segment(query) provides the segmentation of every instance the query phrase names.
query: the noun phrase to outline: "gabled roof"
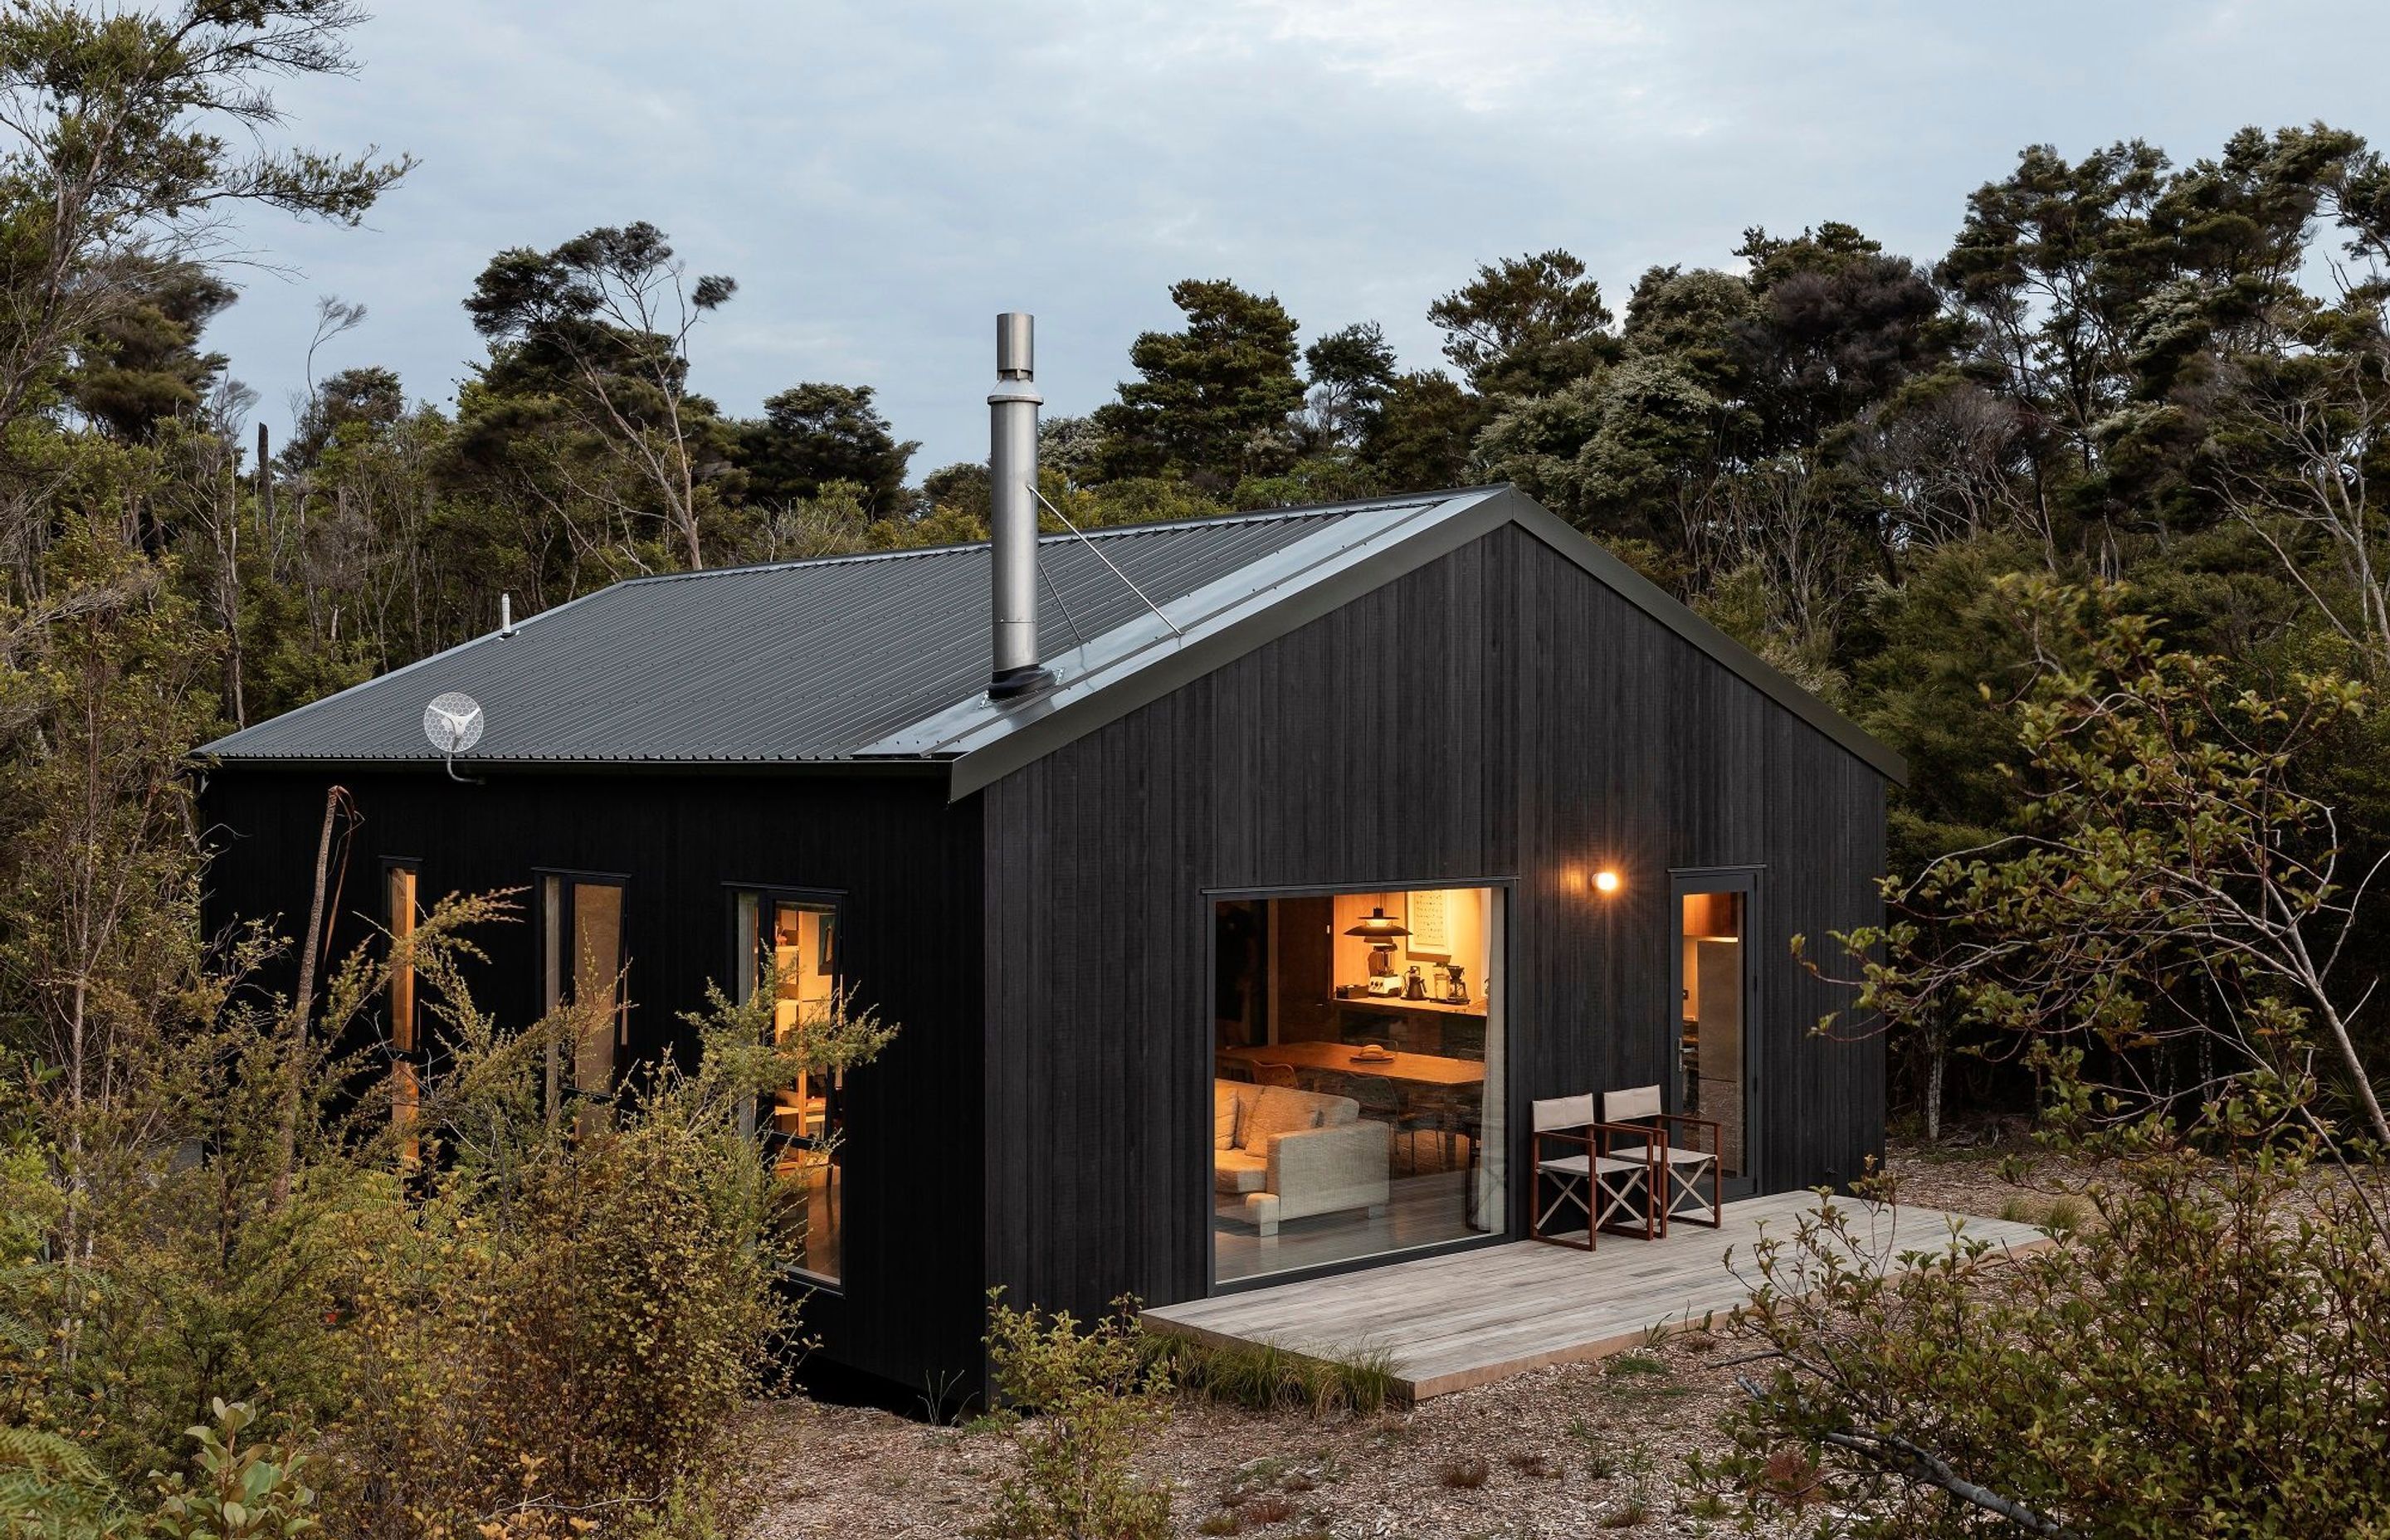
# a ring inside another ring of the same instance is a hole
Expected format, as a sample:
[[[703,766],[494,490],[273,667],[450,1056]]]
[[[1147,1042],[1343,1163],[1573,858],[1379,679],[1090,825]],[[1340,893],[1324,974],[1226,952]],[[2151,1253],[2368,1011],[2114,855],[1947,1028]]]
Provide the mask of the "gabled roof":
[[[1041,538],[1041,628],[1057,687],[1034,697],[997,704],[985,697],[990,626],[989,549],[985,543],[630,579],[522,621],[510,636],[493,633],[212,743],[201,753],[230,763],[438,764],[420,723],[431,697],[460,689],[483,704],[487,731],[465,760],[478,765],[948,766],[956,798],[1503,524],[1518,524],[1892,779],[1906,777],[1900,757],[1525,496],[1500,486]],[[1158,616],[1111,569],[1116,566],[1162,610]]]

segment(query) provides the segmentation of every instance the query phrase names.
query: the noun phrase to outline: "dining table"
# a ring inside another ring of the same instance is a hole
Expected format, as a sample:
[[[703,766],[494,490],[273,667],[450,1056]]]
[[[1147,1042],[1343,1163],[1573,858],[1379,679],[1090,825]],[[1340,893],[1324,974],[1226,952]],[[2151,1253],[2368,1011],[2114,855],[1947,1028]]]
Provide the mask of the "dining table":
[[[1453,1087],[1482,1085],[1486,1073],[1483,1061],[1394,1050],[1382,1058],[1356,1058],[1363,1050],[1356,1045],[1325,1041],[1301,1042],[1232,1046],[1221,1050],[1222,1058],[1249,1064],[1279,1063],[1303,1071],[1373,1076],[1421,1085]]]

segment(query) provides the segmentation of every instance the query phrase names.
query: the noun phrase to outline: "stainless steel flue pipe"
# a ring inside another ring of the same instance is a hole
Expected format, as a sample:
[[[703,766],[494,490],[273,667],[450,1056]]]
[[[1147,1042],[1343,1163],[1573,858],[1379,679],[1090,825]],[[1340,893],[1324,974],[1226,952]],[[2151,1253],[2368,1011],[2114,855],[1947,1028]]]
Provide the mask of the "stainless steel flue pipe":
[[[993,625],[990,697],[1003,700],[1051,685],[1053,675],[1040,665],[1037,618],[1037,440],[1042,399],[1034,385],[1033,316],[1009,311],[997,316],[997,384],[987,399],[991,414],[990,469]]]

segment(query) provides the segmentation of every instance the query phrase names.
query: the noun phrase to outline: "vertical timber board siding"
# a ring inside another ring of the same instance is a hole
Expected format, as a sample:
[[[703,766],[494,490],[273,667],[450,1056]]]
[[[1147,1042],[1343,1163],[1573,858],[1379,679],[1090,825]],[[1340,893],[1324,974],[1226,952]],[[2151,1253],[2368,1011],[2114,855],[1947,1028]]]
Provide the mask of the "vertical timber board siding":
[[[1840,997],[1792,962],[1788,940],[1873,919],[1882,850],[1882,781],[1860,762],[1529,534],[1508,527],[1386,584],[986,788],[988,1264],[1014,1298],[1086,1312],[1125,1291],[1155,1303],[1201,1296],[1208,1288],[1209,891],[1514,876],[1502,983],[1512,1040],[1512,1127],[1527,1099],[1661,1080],[1674,1054],[1672,867],[1762,866],[1759,910],[1762,1160],[1769,1191],[1850,1178],[1882,1138],[1882,1045],[1821,1043],[1809,1029]],[[1625,876],[1624,892],[1603,900],[1589,880],[1605,865]]]
[[[860,996],[903,1028],[881,1060],[849,1079],[843,1290],[810,1298],[803,1315],[828,1359],[918,1390],[927,1374],[975,1373],[980,1360],[982,1192],[974,1170],[982,1146],[980,834],[976,802],[948,806],[943,778],[649,773],[543,775],[493,768],[485,785],[459,787],[440,776],[361,770],[332,775],[225,765],[213,770],[201,803],[221,852],[209,871],[208,923],[281,915],[285,933],[302,924],[327,783],[347,785],[362,813],[338,910],[333,956],[344,956],[380,922],[379,856],[418,857],[421,898],[533,885],[537,866],[624,875],[632,1054],[647,1059],[689,1046],[677,1014],[702,1008],[707,982],[729,982],[733,958],[728,883],[803,886],[842,891],[842,968]],[[479,1003],[508,1027],[526,1024],[540,1009],[537,891],[520,892],[520,917],[481,936],[491,962],[472,971]]]

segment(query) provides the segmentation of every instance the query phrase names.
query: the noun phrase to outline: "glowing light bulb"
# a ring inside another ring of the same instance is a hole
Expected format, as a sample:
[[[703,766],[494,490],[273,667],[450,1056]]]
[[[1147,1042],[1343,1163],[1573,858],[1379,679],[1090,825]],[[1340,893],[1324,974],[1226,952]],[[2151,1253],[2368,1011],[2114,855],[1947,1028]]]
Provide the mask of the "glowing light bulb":
[[[1616,871],[1610,869],[1603,869],[1597,872],[1592,879],[1595,889],[1604,894],[1614,894],[1621,887],[1621,878]]]

